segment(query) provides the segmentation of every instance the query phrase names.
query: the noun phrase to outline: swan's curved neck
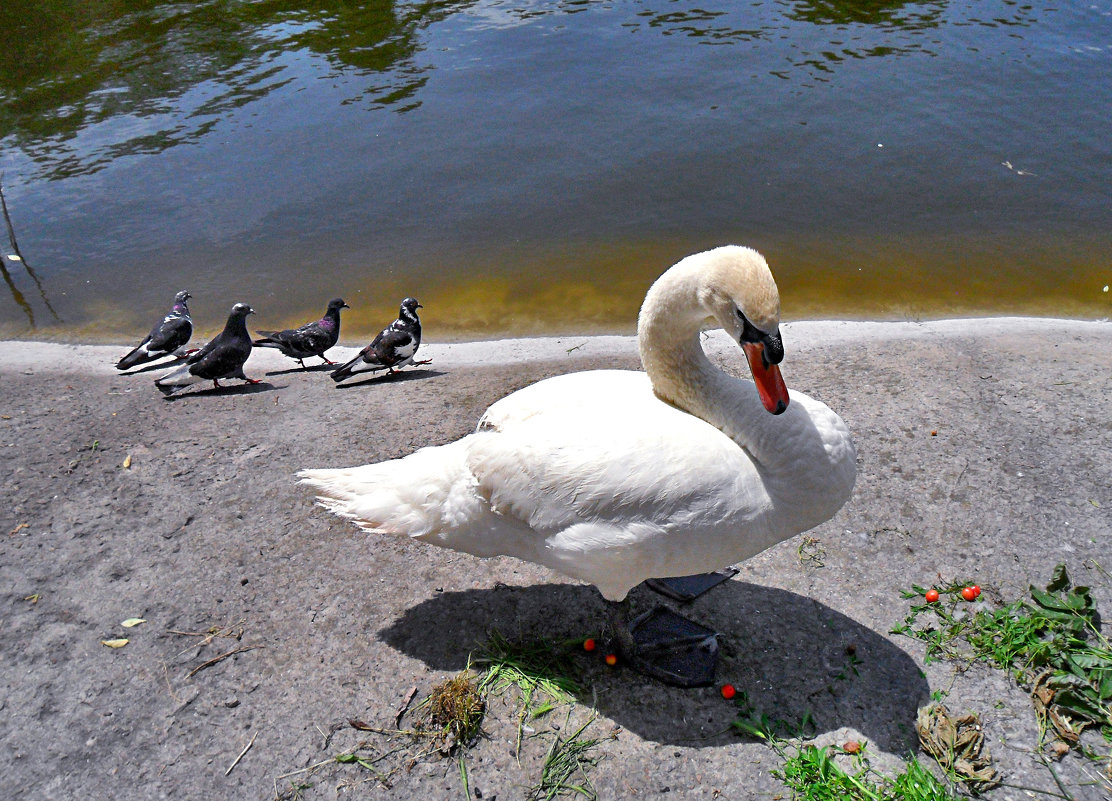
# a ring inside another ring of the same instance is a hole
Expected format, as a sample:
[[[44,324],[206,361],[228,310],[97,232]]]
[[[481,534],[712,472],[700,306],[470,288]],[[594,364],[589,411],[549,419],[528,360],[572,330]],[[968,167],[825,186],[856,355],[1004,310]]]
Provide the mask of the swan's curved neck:
[[[712,424],[748,451],[758,465],[775,462],[776,452],[773,438],[764,435],[774,416],[769,414],[761,404],[755,385],[730,377],[711,362],[702,347],[700,335],[708,314],[699,298],[700,286],[698,273],[673,268],[654,284],[647,295],[639,316],[638,339],[641,360],[658,397]]]

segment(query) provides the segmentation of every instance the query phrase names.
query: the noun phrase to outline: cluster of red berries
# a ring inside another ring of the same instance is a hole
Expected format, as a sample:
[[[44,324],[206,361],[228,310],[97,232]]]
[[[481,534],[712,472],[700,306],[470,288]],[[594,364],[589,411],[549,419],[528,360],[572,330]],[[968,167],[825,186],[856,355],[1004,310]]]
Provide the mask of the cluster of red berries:
[[[981,590],[979,586],[975,585],[971,585],[963,588],[961,592],[962,597],[967,601],[971,602],[981,595]],[[928,603],[934,603],[938,601],[940,596],[938,591],[933,588],[925,592],[925,598]]]
[[[590,638],[584,639],[583,646],[584,650],[591,652],[595,651],[597,647],[596,639]],[[617,655],[613,653],[607,653],[604,658],[605,663],[610,666],[615,666],[618,661]]]

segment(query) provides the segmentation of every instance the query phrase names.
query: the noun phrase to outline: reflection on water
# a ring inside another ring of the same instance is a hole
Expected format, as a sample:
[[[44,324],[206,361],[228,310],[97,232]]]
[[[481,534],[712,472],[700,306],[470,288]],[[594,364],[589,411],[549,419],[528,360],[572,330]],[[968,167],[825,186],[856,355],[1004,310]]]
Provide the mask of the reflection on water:
[[[34,264],[0,258],[0,337],[66,321],[67,332],[119,332],[161,310],[167,285],[222,299],[234,295],[268,309],[270,328],[303,322],[327,297],[365,294],[348,330],[375,332],[405,294],[421,297],[431,321],[454,333],[628,328],[646,282],[679,255],[726,241],[753,244],[769,254],[798,314],[892,316],[985,310],[1102,315],[1111,230],[1112,153],[1099,109],[1111,107],[1112,16],[1101,9],[992,0],[777,0],[745,4],[680,0],[466,0],[431,2],[248,0],[6,0],[0,4],[0,166],[22,245]]]
[[[40,166],[42,178],[63,178],[100,169],[121,156],[157,152],[201,139],[226,115],[296,81],[282,55],[299,51],[322,55],[332,70],[314,77],[322,82],[341,73],[365,78],[360,87],[341,102],[404,112],[420,107],[419,95],[431,66],[417,58],[423,46],[421,35],[430,26],[464,10],[473,10],[480,19],[492,5],[502,17],[524,23],[539,17],[569,15],[588,10],[587,0],[507,5],[469,0],[446,0],[409,4],[379,0],[357,4],[339,0],[320,0],[308,6],[298,0],[171,2],[140,0],[103,4],[50,0],[6,0],[0,10],[0,129]],[[659,10],[636,2],[622,27],[691,37],[703,44],[740,44],[786,36],[795,21],[834,28],[817,39],[801,36],[798,51],[789,56],[790,67],[814,74],[828,72],[845,59],[930,51],[931,40],[917,35],[940,24],[947,0],[910,3],[902,0],[799,0],[719,10],[668,2]],[[1032,7],[1007,2],[1008,14],[967,24],[1029,25]],[[92,143],[78,139],[82,130],[114,119],[118,123]],[[158,125],[141,125],[141,118],[156,118]],[[785,77],[790,71],[773,67],[771,73]]]
[[[343,0],[323,0],[306,9],[300,0],[173,2],[142,0],[105,4],[49,0],[7,0],[0,8],[0,131],[10,132],[18,146],[38,163],[46,177],[55,179],[95,171],[121,156],[159,152],[179,144],[196,142],[229,114],[291,83],[281,59],[284,53],[303,50],[324,56],[333,69],[368,76],[362,89],[344,102],[409,109],[417,106],[425,69],[413,60],[420,47],[418,35],[425,27],[466,6],[468,2],[432,2],[399,5],[382,0],[354,5]],[[118,132],[93,145],[77,139],[82,129],[116,119]],[[138,124],[140,118],[157,118],[158,126]]]
[[[9,263],[20,265],[37,288],[40,300],[56,322],[62,322],[50,301],[39,277],[24,257],[20,249],[2,185],[2,176],[0,176],[0,208],[8,235],[10,254],[0,254],[0,273],[16,304],[26,316],[31,330],[36,328],[34,308],[17,286],[8,268]]]
[[[863,24],[888,29],[922,30],[937,27],[948,0],[925,0],[921,2],[907,2],[903,0],[843,0],[839,2],[809,1],[792,2],[788,16],[793,19],[824,25],[840,25]]]

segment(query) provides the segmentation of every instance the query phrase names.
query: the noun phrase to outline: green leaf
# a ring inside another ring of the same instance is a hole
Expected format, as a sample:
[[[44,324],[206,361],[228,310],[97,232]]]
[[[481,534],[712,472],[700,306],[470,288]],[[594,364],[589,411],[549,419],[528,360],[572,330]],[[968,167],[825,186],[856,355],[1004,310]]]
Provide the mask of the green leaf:
[[[1052,575],[1051,581],[1047,584],[1046,589],[1051,592],[1056,592],[1070,588],[1071,583],[1064,563],[1059,563],[1055,568]]]

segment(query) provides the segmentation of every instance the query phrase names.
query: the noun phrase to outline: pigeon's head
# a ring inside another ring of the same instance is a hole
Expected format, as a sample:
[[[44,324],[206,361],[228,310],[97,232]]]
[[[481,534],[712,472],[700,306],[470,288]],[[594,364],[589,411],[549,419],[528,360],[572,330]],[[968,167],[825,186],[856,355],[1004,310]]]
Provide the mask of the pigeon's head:
[[[188,291],[182,290],[176,294],[174,299],[176,303],[184,303],[193,297]]]
[[[341,298],[334,298],[328,303],[327,312],[329,313],[334,311],[337,312],[342,309],[351,307]]]
[[[401,301],[400,307],[402,311],[406,311],[411,314],[415,313],[415,310],[419,308],[423,308],[419,302],[414,297],[407,297]]]
[[[245,318],[247,315],[255,313],[255,310],[245,303],[240,302],[234,305],[231,312],[232,316],[236,317]]]

